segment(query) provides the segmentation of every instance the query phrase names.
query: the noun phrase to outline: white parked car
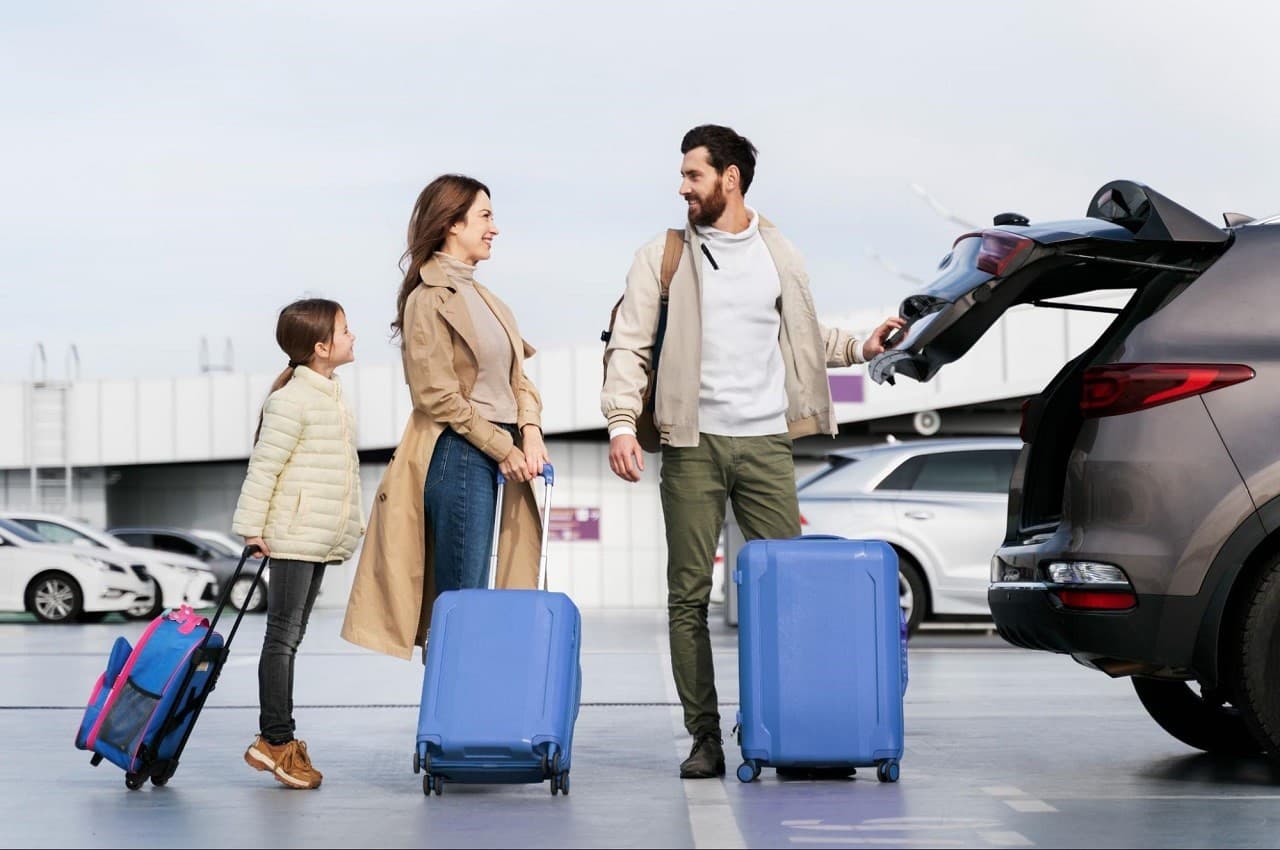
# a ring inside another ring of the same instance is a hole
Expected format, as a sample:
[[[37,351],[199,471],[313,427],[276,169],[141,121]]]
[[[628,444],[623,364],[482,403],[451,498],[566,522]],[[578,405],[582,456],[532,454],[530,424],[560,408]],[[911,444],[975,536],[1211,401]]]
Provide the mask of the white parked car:
[[[104,550],[129,559],[131,563],[142,563],[153,582],[150,604],[139,603],[127,613],[132,619],[152,619],[166,609],[185,604],[197,609],[215,604],[218,598],[219,586],[214,573],[198,559],[174,553],[162,554],[154,550],[132,547],[122,540],[85,524],[60,516],[32,512],[10,511],[0,515],[23,526],[51,543],[84,547],[91,550]]]
[[[854,539],[879,539],[890,543],[898,553],[900,566],[900,600],[912,632],[927,618],[990,618],[987,596],[991,557],[1005,538],[1009,479],[1023,443],[1019,438],[985,437],[903,441],[834,452],[826,457],[826,465],[797,483],[803,534],[832,534]]]
[[[110,612],[124,613],[137,604],[151,604],[150,587],[144,572],[91,553],[80,547],[52,545],[19,524],[0,518],[0,610],[11,612],[31,612],[39,621],[58,623],[100,619]]]

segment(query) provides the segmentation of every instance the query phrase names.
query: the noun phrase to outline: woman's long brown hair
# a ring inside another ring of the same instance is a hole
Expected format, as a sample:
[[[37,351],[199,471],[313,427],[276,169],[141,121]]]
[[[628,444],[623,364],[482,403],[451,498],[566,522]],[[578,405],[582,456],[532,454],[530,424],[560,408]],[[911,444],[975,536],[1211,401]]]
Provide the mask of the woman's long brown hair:
[[[393,339],[403,333],[404,313],[408,297],[420,281],[420,269],[444,244],[449,228],[456,223],[463,220],[480,192],[492,196],[487,186],[476,179],[458,174],[445,174],[436,178],[423,189],[414,206],[408,229],[408,247],[401,259],[401,267],[404,277],[397,299],[396,319],[391,323]]]
[[[283,308],[277,318],[276,339],[279,346],[289,359],[287,367],[277,376],[270,389],[268,395],[282,388],[292,377],[297,366],[305,365],[314,358],[316,343],[332,344],[338,314],[343,311],[341,305],[331,300],[314,298],[296,301]],[[254,438],[255,446],[261,433],[263,418],[261,412]]]

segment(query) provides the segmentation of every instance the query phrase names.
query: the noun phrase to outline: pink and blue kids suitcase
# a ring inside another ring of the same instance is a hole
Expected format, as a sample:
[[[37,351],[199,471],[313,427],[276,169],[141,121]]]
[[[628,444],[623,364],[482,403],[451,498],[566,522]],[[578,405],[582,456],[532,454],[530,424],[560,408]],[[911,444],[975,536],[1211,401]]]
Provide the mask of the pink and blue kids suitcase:
[[[895,551],[885,542],[813,536],[784,540],[755,540],[742,547],[733,579],[738,586],[740,710],[738,716],[738,739],[744,759],[736,774],[743,783],[754,780],[764,766],[853,772],[856,767],[875,765],[880,782],[897,782],[904,747],[903,696],[906,686],[906,638],[898,591],[898,564]]]
[[[580,702],[581,682],[580,659],[581,623],[579,611],[567,594],[546,591],[547,536],[554,469],[549,463],[543,470],[545,489],[540,567],[543,590],[494,590],[500,522],[495,518],[489,588],[442,592],[434,602],[413,764],[415,773],[423,772],[423,793],[441,795],[444,783],[538,783],[549,779],[551,794],[568,794],[573,733]],[[500,511],[504,481],[500,473],[497,503]]]
[[[239,610],[227,640],[214,630],[234,585],[251,553],[247,547],[233,576],[223,588],[212,622],[184,605],[152,620],[134,646],[123,636],[116,638],[105,669],[93,688],[75,740],[76,748],[92,751],[91,764],[97,766],[105,758],[124,770],[126,788],[137,791],[149,778],[155,786],[164,785],[173,776],[196,719],[214,686],[244,612]],[[257,586],[268,559],[264,557],[254,578]]]

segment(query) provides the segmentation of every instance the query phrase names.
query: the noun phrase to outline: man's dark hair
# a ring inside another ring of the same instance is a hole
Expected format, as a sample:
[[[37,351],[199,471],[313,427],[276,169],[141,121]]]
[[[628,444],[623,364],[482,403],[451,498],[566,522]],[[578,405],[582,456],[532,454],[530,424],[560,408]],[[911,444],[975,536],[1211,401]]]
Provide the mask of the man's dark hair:
[[[730,165],[736,165],[741,175],[741,191],[745,195],[753,179],[756,160],[757,150],[748,139],[740,135],[730,128],[718,125],[707,124],[696,127],[686,133],[681,144],[681,153],[685,154],[698,147],[707,147],[710,164],[721,176]]]

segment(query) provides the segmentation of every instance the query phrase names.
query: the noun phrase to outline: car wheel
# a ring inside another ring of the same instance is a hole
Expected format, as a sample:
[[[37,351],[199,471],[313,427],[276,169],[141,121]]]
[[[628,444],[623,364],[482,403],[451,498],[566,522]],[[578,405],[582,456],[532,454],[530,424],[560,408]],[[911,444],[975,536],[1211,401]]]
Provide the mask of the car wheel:
[[[50,572],[38,576],[29,586],[27,592],[27,607],[41,622],[56,623],[75,621],[83,613],[83,594],[77,582],[69,575],[59,572]]]
[[[1280,671],[1280,556],[1267,566],[1251,596],[1245,601],[1244,610],[1236,636],[1234,662],[1238,679],[1235,701],[1246,726],[1260,746],[1273,760],[1280,761],[1280,694],[1275,687]]]
[[[1229,755],[1256,755],[1260,749],[1245,724],[1240,712],[1230,706],[1207,699],[1186,681],[1133,677],[1133,684],[1141,702],[1152,718],[1167,732],[1188,746],[1208,752]]]
[[[919,568],[914,561],[899,553],[899,598],[904,617],[907,621],[908,633],[915,634],[924,618],[928,603],[924,580]]]
[[[131,620],[150,620],[160,615],[164,608],[162,592],[158,583],[153,577],[150,581],[152,602],[138,603],[126,611],[126,617]]]
[[[229,602],[235,609],[253,613],[260,612],[266,609],[266,596],[263,582],[255,589],[250,600],[250,590],[254,582],[254,576],[241,576],[230,589]]]

